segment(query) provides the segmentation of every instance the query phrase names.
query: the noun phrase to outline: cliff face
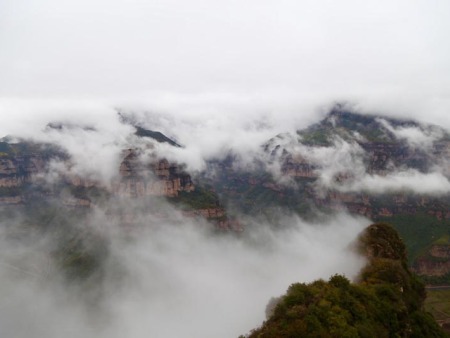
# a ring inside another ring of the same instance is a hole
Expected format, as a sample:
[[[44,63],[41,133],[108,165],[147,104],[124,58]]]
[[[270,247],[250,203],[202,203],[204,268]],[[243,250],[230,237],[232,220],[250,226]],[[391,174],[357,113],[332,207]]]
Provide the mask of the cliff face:
[[[44,171],[46,167],[46,161],[38,154],[32,154],[34,155],[12,157],[12,156],[3,157],[2,159],[0,156],[0,187],[5,187],[9,188],[14,187],[18,187],[22,186],[26,182],[30,182],[32,175],[39,173]]]
[[[416,260],[413,266],[413,270],[419,275],[434,276],[441,277],[450,274],[450,245],[443,245],[436,244],[431,246],[424,255],[423,255]]]
[[[36,176],[43,173],[47,170],[50,158],[55,158],[62,159],[63,155],[61,151],[49,145],[31,145],[25,146],[21,144],[9,144],[5,142],[0,142],[0,177],[0,205],[16,205],[23,204],[26,200],[25,190],[34,182]]]
[[[290,154],[285,157],[283,163],[282,161],[281,172],[285,175],[290,177],[313,178],[317,178],[317,173],[315,172],[316,166],[308,162],[305,158],[300,155],[296,156]]]
[[[329,191],[324,197],[315,195],[313,197],[315,204],[321,206],[335,210],[347,210],[353,213],[376,219],[384,217],[390,217],[396,215],[415,215],[421,213],[426,214],[439,220],[450,220],[450,213],[449,209],[450,203],[450,196],[444,196],[440,198],[435,198],[420,196],[404,193],[375,195],[356,193],[346,193],[335,191]]]
[[[2,196],[1,198],[0,196],[0,206],[3,205],[19,205],[24,203],[23,198],[20,196],[16,196],[6,197]]]
[[[123,151],[123,159],[118,170],[117,178],[112,181],[108,187],[95,180],[68,173],[62,173],[50,183],[43,178],[49,171],[49,164],[54,160],[65,162],[69,168],[71,164],[69,157],[61,151],[41,145],[24,142],[15,144],[1,142],[0,150],[4,149],[8,152],[2,152],[0,158],[0,206],[26,206],[37,200],[57,199],[64,207],[80,209],[88,209],[103,199],[120,198],[129,198],[137,200],[154,197],[164,197],[170,202],[179,196],[180,192],[189,194],[196,190],[190,175],[180,165],[154,155],[145,157],[140,149],[128,149]],[[230,230],[241,230],[240,224],[228,218],[224,209],[216,201],[212,204],[190,203],[187,209],[182,212],[189,217],[201,217],[209,220],[216,224],[218,228]],[[129,212],[121,212],[119,216],[127,225],[133,223],[134,215]],[[169,217],[154,209],[154,216],[164,218]],[[202,200],[201,192],[194,195],[189,195],[193,200],[197,199]]]
[[[120,180],[113,183],[113,192],[120,196],[134,197],[153,196],[160,196],[173,197],[178,196],[179,191],[185,191],[189,192],[194,190],[194,186],[191,179],[190,175],[183,171],[177,163],[170,163],[165,159],[156,160],[145,165],[140,159],[137,150],[130,149],[125,152],[124,159],[120,166]]]
[[[175,163],[170,163],[165,159],[156,159],[152,162],[145,165],[141,162],[137,154],[137,150],[130,149],[125,152],[124,158],[119,169],[119,179],[112,183],[113,188],[111,192],[120,196],[136,197],[149,196],[161,196],[172,197],[177,196],[179,191],[194,191],[194,185],[189,174],[183,171],[179,165]],[[23,188],[27,185],[38,185],[39,183],[37,176],[45,174],[49,170],[48,166],[51,159],[62,159],[57,154],[49,157],[45,157],[38,152],[30,154],[17,156],[13,154],[0,156],[0,188],[3,188],[2,195],[12,194],[7,197],[22,197],[15,200],[23,200]],[[65,175],[62,179],[66,185],[72,186],[78,188],[88,188],[95,187],[105,189],[98,182],[74,175]]]

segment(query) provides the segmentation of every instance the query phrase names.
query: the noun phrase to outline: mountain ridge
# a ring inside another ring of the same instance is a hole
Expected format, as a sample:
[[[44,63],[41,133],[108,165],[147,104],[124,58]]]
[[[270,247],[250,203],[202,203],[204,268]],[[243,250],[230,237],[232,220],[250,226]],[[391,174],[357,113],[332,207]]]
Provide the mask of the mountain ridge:
[[[294,134],[278,135],[261,145],[261,154],[253,160],[251,167],[239,166],[239,157],[231,153],[224,160],[207,160],[206,169],[192,177],[182,164],[169,161],[152,146],[152,142],[162,142],[179,149],[177,143],[164,135],[141,127],[138,120],[126,120],[124,115],[119,115],[123,123],[133,126],[136,133],[140,131],[149,146],[143,149],[132,147],[123,149],[115,180],[109,188],[89,178],[71,174],[60,176],[59,183],[49,186],[41,176],[50,170],[49,163],[55,159],[70,168],[70,155],[56,146],[22,141],[14,143],[5,139],[0,143],[0,204],[4,206],[26,205],[30,199],[62,196],[63,203],[69,208],[90,208],[101,200],[112,196],[139,199],[163,197],[190,217],[205,217],[221,229],[242,231],[243,225],[238,221],[239,215],[266,217],[276,224],[279,216],[286,213],[296,213],[305,218],[315,218],[318,213],[331,214],[342,211],[380,221],[391,221],[404,238],[409,250],[411,264],[418,273],[450,281],[450,257],[445,249],[437,249],[438,242],[447,235],[450,224],[450,196],[449,192],[436,194],[411,190],[420,185],[418,181],[428,177],[448,182],[450,167],[445,161],[450,152],[450,138],[448,132],[438,127],[420,124],[411,120],[400,120],[372,115],[362,115],[337,106],[320,122]],[[407,189],[400,185],[381,193],[373,189],[383,183],[386,189],[399,180],[405,180]],[[421,135],[428,142],[425,149],[411,141],[411,136]],[[443,168],[442,172],[433,171],[438,166]],[[132,220],[131,215],[124,215],[123,219]],[[64,125],[58,124],[53,127],[63,129]],[[95,132],[95,128],[89,128],[88,132]]]

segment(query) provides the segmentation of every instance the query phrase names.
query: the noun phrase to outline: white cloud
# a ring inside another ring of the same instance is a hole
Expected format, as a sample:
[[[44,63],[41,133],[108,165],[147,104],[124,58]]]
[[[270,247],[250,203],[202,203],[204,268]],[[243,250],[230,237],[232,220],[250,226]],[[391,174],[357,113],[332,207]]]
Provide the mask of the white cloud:
[[[335,100],[353,100],[367,110],[412,116],[428,121],[434,120],[450,128],[448,117],[450,83],[445,74],[449,72],[450,48],[447,43],[450,10],[448,1],[381,1],[369,4],[354,0],[345,0],[337,4],[331,0],[311,1],[228,1],[213,4],[207,0],[134,1],[62,1],[48,0],[37,2],[31,0],[19,1],[6,0],[1,3],[0,56],[0,92],[3,99],[41,98],[106,99],[113,105],[126,101],[151,100],[147,108],[152,110],[153,98],[164,101],[164,106],[173,106],[175,101],[183,105],[188,97],[209,97],[209,105],[203,102],[203,108],[210,107],[208,114],[216,116],[230,113],[228,101],[240,102],[241,106],[276,110],[275,116],[300,121],[314,109]],[[280,114],[285,109],[290,114]]]
[[[378,194],[389,192],[394,192],[403,191],[421,194],[442,195],[450,193],[450,182],[445,176],[438,172],[422,173],[411,169],[409,170],[393,172],[385,176],[375,175],[365,175],[356,179],[349,183],[334,187],[342,191],[365,191]]]
[[[433,143],[444,136],[442,131],[438,128],[428,127],[430,128],[410,127],[399,127],[395,128],[387,121],[383,119],[378,119],[378,122],[385,128],[392,133],[399,139],[406,140],[411,147],[421,149],[427,151],[431,150]]]
[[[345,142],[341,139],[336,139],[332,147],[307,147],[305,153],[307,158],[311,160],[313,164],[318,165],[316,171],[319,177],[319,184],[325,186],[334,186],[336,177],[341,174],[355,176],[359,176],[365,173],[365,167],[363,162],[364,156],[364,151],[358,144]]]
[[[264,308],[271,297],[284,293],[291,283],[301,281],[307,282],[319,278],[328,278],[335,273],[344,273],[350,278],[355,276],[364,263],[363,259],[349,250],[349,245],[369,222],[365,219],[340,215],[325,224],[308,224],[296,218],[284,219],[286,230],[273,231],[265,224],[253,224],[252,231],[240,236],[217,236],[205,230],[205,225],[188,219],[160,220],[144,212],[137,215],[144,225],[126,233],[114,228],[115,221],[99,213],[85,225],[100,230],[103,238],[109,242],[109,257],[104,270],[105,274],[100,283],[86,285],[86,289],[67,285],[60,277],[59,270],[54,267],[47,273],[52,261],[47,258],[51,247],[52,241],[33,241],[31,245],[12,244],[2,237],[0,272],[0,292],[9,305],[0,307],[0,333],[17,337],[59,337],[63,334],[68,337],[168,337],[236,337],[259,325],[264,319]],[[102,295],[94,301],[95,306],[85,304],[84,300],[92,300],[90,295]],[[29,274],[30,266],[40,274]]]
[[[446,176],[448,165],[444,159],[442,164],[436,165],[427,173],[422,173],[414,169],[390,168],[393,170],[384,175],[368,173],[364,161],[367,155],[363,149],[356,143],[349,143],[339,138],[335,138],[331,147],[309,147],[297,142],[292,136],[288,134],[282,138],[277,138],[271,146],[270,153],[275,145],[280,145],[295,157],[300,156],[308,163],[313,166],[317,178],[316,187],[319,194],[322,189],[334,189],[347,192],[359,192],[363,191],[377,194],[392,192],[404,191],[419,194],[442,195],[450,193],[450,182]],[[412,146],[427,150],[437,138],[442,136],[441,131],[433,128],[423,131],[416,128],[399,128],[395,129],[384,120],[380,120],[383,126],[400,137],[418,136],[418,138],[408,139]],[[284,159],[278,156],[274,164],[278,164]],[[277,155],[281,155],[281,149]]]
[[[231,148],[243,155],[257,151],[259,145],[279,132],[290,132],[317,122],[328,106],[337,100],[354,101],[358,110],[390,115],[413,117],[426,122],[435,122],[449,129],[450,84],[446,76],[450,68],[450,48],[446,42],[450,19],[450,4],[445,1],[436,1],[431,5],[425,1],[381,1],[371,5],[354,0],[341,1],[339,5],[330,0],[312,1],[230,1],[212,4],[206,0],[132,1],[66,1],[46,0],[38,2],[5,0],[0,3],[0,119],[0,135],[13,134],[36,136],[49,120],[71,120],[101,126],[120,136],[113,109],[117,107],[136,112],[145,120],[149,129],[159,130],[187,147],[177,155],[193,169],[202,168],[204,158],[220,156]],[[117,142],[110,134],[102,143]]]
[[[129,135],[134,131],[131,127],[123,124],[119,121],[116,111],[97,102],[89,102],[85,101],[75,102],[68,100],[27,100],[18,102],[8,102],[0,108],[0,114],[13,118],[5,118],[5,122],[0,128],[2,136],[9,135],[30,140],[56,144],[66,151],[71,155],[71,173],[91,178],[109,184],[111,179],[117,176],[123,150],[127,148]],[[49,128],[48,123],[55,123],[63,127],[61,129]]]

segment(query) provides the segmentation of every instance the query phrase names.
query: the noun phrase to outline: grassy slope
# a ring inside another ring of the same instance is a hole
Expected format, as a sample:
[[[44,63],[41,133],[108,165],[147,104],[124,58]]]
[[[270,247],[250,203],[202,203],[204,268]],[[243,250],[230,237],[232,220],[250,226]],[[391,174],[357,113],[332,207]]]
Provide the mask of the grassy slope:
[[[399,215],[382,218],[379,220],[391,223],[399,233],[406,245],[408,252],[408,258],[411,263],[416,259],[425,253],[430,246],[436,242],[441,242],[448,238],[450,227],[450,220],[439,220],[434,217],[423,214],[417,215]]]
[[[436,320],[443,320],[450,321],[450,289],[427,289],[427,297],[425,303],[425,308],[427,311],[432,313]]]
[[[427,289],[427,297],[425,301],[425,310],[433,315],[433,316],[440,325],[443,325],[443,327],[446,332],[450,332],[450,289]]]

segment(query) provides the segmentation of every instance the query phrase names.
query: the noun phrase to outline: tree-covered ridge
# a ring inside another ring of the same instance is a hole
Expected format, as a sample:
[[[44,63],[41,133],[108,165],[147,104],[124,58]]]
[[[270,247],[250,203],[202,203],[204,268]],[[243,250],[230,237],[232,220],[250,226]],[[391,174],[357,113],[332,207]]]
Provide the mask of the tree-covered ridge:
[[[267,321],[259,328],[251,332],[247,337],[253,338],[282,337],[449,337],[437,324],[432,316],[424,311],[425,290],[423,285],[408,269],[404,244],[394,229],[385,223],[370,225],[359,237],[357,245],[359,251],[367,257],[368,263],[362,271],[356,283],[351,283],[346,277],[339,275],[332,276],[328,281],[319,280],[309,284],[299,283],[292,284],[285,295],[280,298]]]

